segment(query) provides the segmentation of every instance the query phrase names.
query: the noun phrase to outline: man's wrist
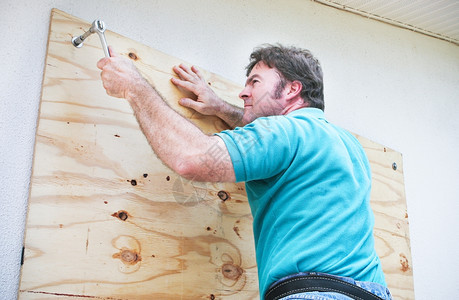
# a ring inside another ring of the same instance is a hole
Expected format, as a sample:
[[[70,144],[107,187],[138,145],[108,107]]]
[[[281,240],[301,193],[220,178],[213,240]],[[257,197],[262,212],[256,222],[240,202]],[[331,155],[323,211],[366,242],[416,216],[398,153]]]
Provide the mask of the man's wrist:
[[[236,126],[241,126],[241,122],[243,113],[243,109],[232,105],[222,100],[222,105],[220,106],[220,110],[218,111],[217,116],[218,117],[223,120],[230,126],[233,128],[238,127]]]
[[[227,102],[222,100],[223,99],[218,99],[220,100],[220,104],[217,108],[216,112],[216,116],[224,120],[228,118],[228,117],[231,113],[231,107]]]

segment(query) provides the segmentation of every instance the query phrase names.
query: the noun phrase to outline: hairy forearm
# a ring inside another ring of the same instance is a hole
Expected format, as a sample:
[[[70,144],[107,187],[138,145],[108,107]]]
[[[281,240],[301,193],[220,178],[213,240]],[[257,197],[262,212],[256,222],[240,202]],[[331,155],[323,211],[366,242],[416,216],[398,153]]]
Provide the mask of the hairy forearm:
[[[218,161],[219,164],[226,164],[228,170],[232,171],[232,164],[229,160],[229,156],[223,142],[218,136],[206,136],[200,129],[169,107],[156,90],[149,84],[146,81],[141,84],[136,85],[127,93],[126,97],[133,109],[136,117],[141,128],[157,156],[168,166],[179,174],[193,180],[204,181],[234,181],[234,173],[228,172],[217,174],[213,168],[217,165],[214,157],[208,155],[209,151],[221,151],[220,158],[225,157],[227,161]]]

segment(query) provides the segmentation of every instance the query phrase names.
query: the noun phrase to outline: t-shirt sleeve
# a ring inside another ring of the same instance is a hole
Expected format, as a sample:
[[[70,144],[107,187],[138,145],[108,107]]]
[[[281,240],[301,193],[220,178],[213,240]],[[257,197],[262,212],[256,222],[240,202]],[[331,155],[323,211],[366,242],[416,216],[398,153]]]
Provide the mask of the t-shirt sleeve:
[[[239,127],[233,130],[226,130],[216,134],[223,139],[230,155],[232,161],[237,182],[265,179],[269,178],[278,174],[285,170],[291,162],[294,155],[290,149],[294,149],[290,143],[289,136],[290,136],[288,122],[282,115],[275,117],[266,117],[260,118],[249,124],[243,127]]]

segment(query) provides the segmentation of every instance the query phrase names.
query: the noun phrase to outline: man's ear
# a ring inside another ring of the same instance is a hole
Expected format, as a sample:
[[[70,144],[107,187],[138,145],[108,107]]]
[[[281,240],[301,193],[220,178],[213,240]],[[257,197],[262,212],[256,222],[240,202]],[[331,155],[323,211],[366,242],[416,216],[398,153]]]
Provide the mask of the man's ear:
[[[290,99],[296,98],[296,97],[300,96],[302,90],[302,86],[301,82],[297,81],[294,81],[289,83],[287,89],[288,87],[287,97]]]

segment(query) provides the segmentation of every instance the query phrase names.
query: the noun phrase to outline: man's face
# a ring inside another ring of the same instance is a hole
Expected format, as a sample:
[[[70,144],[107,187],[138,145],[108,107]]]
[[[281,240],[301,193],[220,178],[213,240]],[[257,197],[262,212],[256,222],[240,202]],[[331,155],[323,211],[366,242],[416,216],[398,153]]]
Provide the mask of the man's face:
[[[277,115],[281,115],[286,107],[285,95],[283,90],[278,89],[281,80],[280,76],[274,68],[270,68],[262,62],[258,62],[251,71],[246,81],[245,87],[238,96],[244,100],[244,106],[243,125],[247,124],[259,117]]]

